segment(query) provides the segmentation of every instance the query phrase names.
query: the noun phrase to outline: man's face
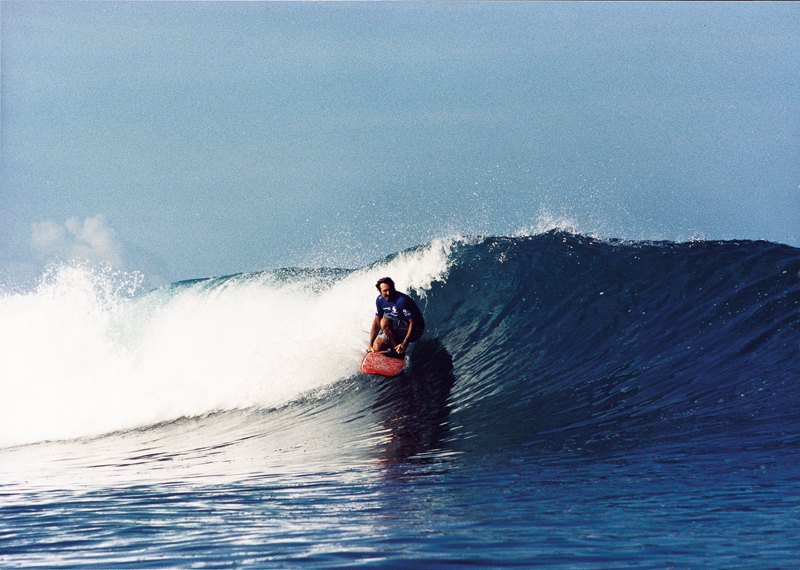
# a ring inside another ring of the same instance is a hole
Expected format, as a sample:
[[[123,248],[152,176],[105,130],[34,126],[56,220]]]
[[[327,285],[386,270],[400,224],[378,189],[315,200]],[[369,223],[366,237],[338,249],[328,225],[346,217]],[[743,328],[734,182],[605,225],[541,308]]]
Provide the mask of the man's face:
[[[380,286],[380,293],[383,297],[385,299],[388,301],[390,298],[392,291],[389,285],[385,283],[381,283]]]

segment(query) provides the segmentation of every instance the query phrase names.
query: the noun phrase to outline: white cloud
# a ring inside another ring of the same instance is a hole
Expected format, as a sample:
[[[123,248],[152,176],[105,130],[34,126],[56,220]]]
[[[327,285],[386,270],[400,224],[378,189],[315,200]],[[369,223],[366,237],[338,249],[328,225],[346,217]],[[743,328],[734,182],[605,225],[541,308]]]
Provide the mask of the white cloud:
[[[123,267],[123,248],[117,237],[115,230],[107,224],[106,218],[102,213],[92,217],[87,217],[82,222],[77,218],[70,218],[63,225],[52,221],[43,221],[32,224],[31,245],[37,256],[46,261],[53,260],[84,260],[97,263],[107,263],[118,268]]]

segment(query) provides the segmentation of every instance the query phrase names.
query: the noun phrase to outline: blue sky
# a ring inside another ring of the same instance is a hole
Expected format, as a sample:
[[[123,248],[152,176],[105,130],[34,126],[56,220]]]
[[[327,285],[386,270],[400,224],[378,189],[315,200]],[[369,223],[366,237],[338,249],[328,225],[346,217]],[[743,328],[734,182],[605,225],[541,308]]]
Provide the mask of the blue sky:
[[[797,3],[296,3],[245,2],[9,2],[1,3],[2,38],[0,217],[0,282],[19,281],[37,275],[48,261],[80,256],[169,281],[294,265],[356,266],[437,237],[455,234],[516,234],[562,222],[581,232],[631,239],[766,239],[800,247],[800,10]]]

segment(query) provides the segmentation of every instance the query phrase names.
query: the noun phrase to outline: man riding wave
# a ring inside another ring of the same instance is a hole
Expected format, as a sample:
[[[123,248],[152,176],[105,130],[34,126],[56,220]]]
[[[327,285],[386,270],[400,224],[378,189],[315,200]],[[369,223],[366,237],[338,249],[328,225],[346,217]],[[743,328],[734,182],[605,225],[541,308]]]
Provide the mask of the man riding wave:
[[[392,350],[401,356],[406,352],[409,344],[418,340],[424,332],[425,324],[422,312],[413,300],[406,294],[396,291],[393,280],[387,276],[377,282],[376,287],[380,293],[376,300],[376,312],[371,331],[368,352],[381,352]]]

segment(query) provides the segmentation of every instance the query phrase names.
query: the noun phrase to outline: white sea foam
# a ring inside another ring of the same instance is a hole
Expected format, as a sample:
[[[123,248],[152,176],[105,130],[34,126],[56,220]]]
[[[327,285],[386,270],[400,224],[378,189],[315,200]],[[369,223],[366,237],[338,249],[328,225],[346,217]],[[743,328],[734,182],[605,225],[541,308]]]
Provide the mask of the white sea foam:
[[[276,407],[356,373],[374,313],[375,281],[384,275],[392,276],[400,290],[411,290],[423,297],[434,281],[446,279],[452,240],[439,240],[424,248],[399,254],[388,261],[332,279],[311,275],[283,282],[270,272],[206,281],[182,287],[164,288],[131,298],[137,280],[81,266],[62,266],[46,277],[34,292],[0,296],[0,447],[45,440],[91,436],[219,410],[255,406]]]

